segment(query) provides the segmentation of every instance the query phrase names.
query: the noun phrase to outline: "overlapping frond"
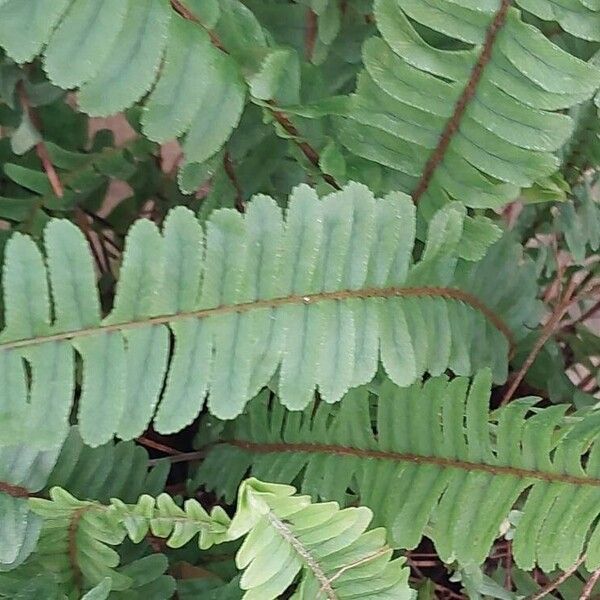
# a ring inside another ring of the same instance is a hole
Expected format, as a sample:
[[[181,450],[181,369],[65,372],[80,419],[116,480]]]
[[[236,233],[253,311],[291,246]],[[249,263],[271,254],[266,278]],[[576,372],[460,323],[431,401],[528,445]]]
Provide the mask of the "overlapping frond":
[[[119,556],[112,548],[128,537],[137,544],[149,534],[164,539],[169,547],[178,548],[197,537],[200,548],[206,549],[215,544],[245,538],[236,555],[236,564],[244,572],[239,582],[245,600],[274,600],[294,584],[293,598],[297,600],[339,600],[354,598],[357,592],[364,591],[361,597],[375,600],[412,598],[412,593],[407,583],[408,575],[403,559],[392,560],[393,550],[386,545],[385,530],[380,528],[367,531],[372,515],[369,509],[362,507],[341,510],[336,503],[312,504],[309,496],[296,496],[294,487],[264,483],[252,478],[241,484],[236,513],[231,520],[220,506],[207,513],[196,500],[189,499],[181,509],[166,493],[155,499],[146,495],[140,497],[136,504],[128,505],[114,498],[109,505],[78,500],[60,488],[52,488],[50,500],[33,499],[28,503],[43,520],[42,532],[35,559],[56,574],[67,592],[103,586],[110,590],[131,592],[132,578],[126,567],[118,570]],[[163,557],[159,556],[140,559],[149,563]]]
[[[359,597],[371,600],[390,598],[408,600],[414,596],[408,585],[408,569],[404,568],[404,558],[392,560],[393,550],[386,545],[386,531],[382,528],[366,531],[373,515],[367,507],[354,507],[341,510],[336,503],[311,504],[310,496],[293,496],[296,490],[288,485],[266,484],[251,478],[240,486],[236,514],[231,523],[229,534],[231,538],[247,535],[236,556],[236,563],[244,572],[240,581],[241,588],[245,590],[244,600],[270,600],[278,597],[300,576],[291,600],[340,600]]]
[[[365,388],[352,391],[338,407],[321,403],[300,413],[287,412],[264,393],[250,405],[244,415],[226,427],[222,443],[214,445],[199,469],[197,480],[231,499],[239,483],[248,473],[275,481],[295,482],[301,490],[321,499],[345,502],[355,499],[374,510],[376,523],[386,526],[395,547],[414,548],[424,534],[433,539],[440,557],[447,563],[456,558],[461,564],[482,563],[510,510],[517,505],[522,512],[513,540],[514,558],[520,567],[530,570],[537,562],[544,571],[570,567],[585,549],[587,567],[595,570],[600,564],[600,528],[596,520],[600,512],[600,445],[597,440],[600,429],[600,412],[593,412],[582,418],[565,419],[566,404],[543,409],[534,408],[535,398],[517,400],[488,416],[491,376],[487,370],[478,374],[470,386],[467,378],[437,378],[403,389],[385,380],[373,397]]]
[[[410,385],[425,372],[438,375],[449,368],[459,374],[471,374],[481,366],[493,365],[494,381],[505,380],[510,346],[524,334],[537,312],[533,265],[522,259],[519,248],[506,239],[492,247],[480,262],[458,261],[459,246],[473,240],[464,230],[465,209],[457,204],[448,205],[431,219],[428,240],[418,261],[414,262],[415,210],[409,198],[398,193],[377,201],[365,186],[354,184],[321,200],[307,185],[293,191],[285,221],[277,204],[265,195],[253,199],[245,216],[228,209],[217,211],[208,219],[205,245],[203,229],[191,212],[181,206],[169,214],[162,233],[148,220],[137,221],[128,235],[114,307],[104,320],[101,315],[92,262],[82,233],[68,221],[54,220],[45,230],[46,261],[32,240],[16,233],[7,244],[4,265],[5,328],[0,339],[0,419],[3,444],[28,437],[32,430],[40,447],[50,447],[64,439],[74,396],[78,396],[78,421],[84,442],[97,446],[115,435],[127,440],[142,433],[159,405],[153,423],[160,432],[175,432],[196,418],[208,393],[210,411],[221,418],[234,418],[278,370],[281,401],[292,410],[306,408],[317,386],[326,402],[337,402],[350,387],[367,383],[376,372],[379,355],[388,374],[398,385]],[[76,353],[82,369],[81,393],[74,389]]]
[[[340,140],[353,153],[399,171],[398,186],[421,202],[425,217],[444,202],[455,199],[471,207],[499,207],[517,196],[521,188],[526,188],[556,171],[560,165],[555,153],[569,137],[573,124],[569,117],[557,112],[591,98],[600,84],[600,69],[571,55],[551,42],[534,26],[523,22],[517,9],[511,8],[509,0],[480,2],[445,0],[426,2],[411,0],[375,0],[375,16],[381,36],[367,41],[362,52],[366,70],[360,76],[349,113],[340,120]],[[521,2],[522,6],[546,17],[555,9],[557,14],[569,12],[570,5],[577,5],[580,12],[570,12],[573,33],[591,31],[600,16],[598,6],[573,0],[567,3]]]
[[[212,44],[208,33],[200,24],[179,15],[172,4],[167,0],[8,0],[0,5],[0,44],[15,61],[24,64],[43,52],[43,64],[50,81],[64,89],[79,89],[79,108],[93,116],[105,116],[117,113],[139,101],[152,88],[143,120],[143,131],[150,140],[162,142],[185,134],[186,164],[203,162],[221,148],[238,122],[245,102],[246,88],[235,61]],[[158,69],[164,57],[163,68]]]
[[[163,490],[168,472],[168,463],[162,463],[148,471],[148,455],[146,451],[132,442],[109,443],[97,448],[91,448],[84,445],[76,428],[72,428],[62,447],[39,451],[34,445],[27,443],[0,448],[0,542],[0,571],[13,569],[25,560],[35,548],[40,531],[41,520],[28,509],[27,497],[38,493],[42,494],[52,486],[60,486],[80,497],[106,502],[115,495],[127,502],[134,501],[143,493],[156,495]]]
[[[595,0],[562,0],[558,2],[550,0],[517,0],[518,5],[529,12],[546,21],[557,22],[561,28],[574,36],[591,41],[600,41],[600,4]]]

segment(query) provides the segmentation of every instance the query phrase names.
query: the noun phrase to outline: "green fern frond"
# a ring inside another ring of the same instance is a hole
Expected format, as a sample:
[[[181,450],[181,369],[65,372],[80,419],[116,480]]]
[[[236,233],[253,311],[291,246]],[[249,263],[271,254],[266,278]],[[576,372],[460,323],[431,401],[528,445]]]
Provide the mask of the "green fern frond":
[[[163,491],[168,473],[168,463],[160,463],[148,472],[148,452],[131,442],[108,443],[98,448],[91,448],[84,445],[76,428],[72,428],[63,446],[40,452],[27,442],[17,446],[0,448],[0,571],[14,569],[28,557],[35,547],[40,532],[41,520],[29,510],[26,498],[37,493],[44,493],[51,487],[60,486],[81,498],[104,502],[113,497],[118,497],[127,502],[134,501],[143,493],[155,495]]]
[[[243,600],[270,600],[281,595],[301,572],[300,581],[291,598],[295,600],[341,600],[359,597],[371,600],[393,598],[408,600],[414,596],[408,585],[408,570],[403,567],[404,559],[391,560],[393,552],[385,543],[385,530],[378,528],[365,533],[373,515],[366,507],[340,509],[336,503],[312,504],[308,496],[293,496],[296,490],[292,486],[263,483],[255,479],[249,479],[240,486],[236,514],[232,521],[229,533],[230,537],[247,536],[236,556],[236,563],[244,572],[239,585],[247,591]]]
[[[459,374],[470,374],[491,363],[495,382],[505,381],[510,346],[523,335],[538,313],[532,264],[521,260],[520,249],[506,240],[493,246],[481,262],[471,263],[457,260],[466,209],[455,203],[439,211],[430,222],[428,240],[418,262],[412,263],[416,211],[409,198],[398,193],[377,201],[365,186],[354,184],[321,200],[305,185],[292,193],[285,222],[275,201],[263,195],[253,199],[244,217],[232,210],[217,210],[208,221],[204,251],[202,227],[187,209],[178,207],[166,218],[163,235],[151,221],[138,220],[128,235],[114,307],[102,320],[92,261],[81,231],[67,221],[53,220],[45,231],[46,262],[31,239],[16,233],[7,244],[4,264],[5,328],[0,339],[0,382],[5,392],[0,401],[1,434],[4,445],[33,431],[40,447],[49,447],[63,440],[74,395],[75,350],[82,362],[82,383],[78,406],[78,420],[83,441],[96,447],[115,435],[128,440],[141,434],[150,422],[166,379],[166,386],[153,423],[164,433],[178,431],[197,416],[208,390],[208,408],[219,418],[233,418],[271,378],[279,366],[279,390],[283,404],[296,411],[308,406],[317,385],[326,402],[337,402],[350,387],[367,383],[376,372],[379,354],[389,376],[400,385],[410,385],[426,371],[435,375],[449,368]],[[33,374],[28,386],[25,361]],[[168,328],[175,336],[172,350]]]
[[[594,0],[569,0],[558,3],[551,0],[516,0],[519,6],[545,21],[556,22],[566,31],[572,35],[589,41],[600,41],[600,5]]]
[[[221,148],[238,122],[245,103],[246,90],[237,65],[229,55],[214,47],[208,34],[199,23],[179,16],[167,0],[8,0],[0,6],[0,44],[13,59],[20,63],[28,62],[43,51],[45,69],[51,82],[64,89],[79,88],[79,107],[92,116],[109,116],[130,107],[153,88],[147,103],[142,130],[149,139],[162,142],[187,134],[185,140],[186,164],[202,163]],[[158,70],[164,54],[164,68]]]
[[[59,448],[40,452],[23,443],[17,446],[0,448],[0,572],[16,568],[28,557],[35,548],[40,532],[42,523],[39,517],[30,512],[27,503],[27,496],[42,489],[45,485],[59,454]]]
[[[167,544],[174,548],[182,546],[198,534],[200,547],[208,547],[225,539],[229,518],[219,506],[209,516],[195,500],[187,500],[184,509],[179,508],[169,496],[162,494],[155,499],[143,494],[134,505],[127,505],[115,498],[109,506],[95,502],[78,500],[61,488],[55,487],[50,492],[50,499],[32,498],[28,502],[32,511],[42,518],[43,525],[39,541],[31,561],[32,565],[39,570],[48,570],[61,584],[61,588],[70,594],[74,591],[88,590],[109,580],[108,590],[135,593],[137,588],[161,576],[169,564],[163,555],[144,557],[119,569],[120,557],[113,547],[122,543],[127,536],[135,543],[141,542],[147,534],[168,539]],[[174,586],[173,579],[159,583],[168,586],[172,594]],[[150,567],[151,579],[143,573]],[[148,563],[161,562],[153,567]],[[30,566],[24,565],[25,573]],[[141,576],[142,582],[135,582]],[[134,595],[140,599],[144,595]]]
[[[538,563],[544,571],[571,566],[585,548],[587,567],[594,571],[600,564],[600,528],[595,521],[600,513],[599,427],[600,413],[593,412],[581,419],[564,420],[566,405],[534,410],[534,399],[520,399],[488,416],[491,375],[487,370],[478,374],[470,387],[467,379],[434,378],[404,390],[386,380],[372,398],[366,389],[352,391],[338,407],[321,403],[300,413],[287,412],[264,393],[249,405],[246,414],[226,426],[223,442],[214,446],[199,469],[196,480],[230,499],[247,473],[274,481],[299,482],[300,489],[314,497],[344,503],[354,497],[374,511],[376,523],[387,527],[391,542],[395,547],[414,548],[424,534],[434,539],[438,553],[446,563],[456,559],[462,564],[483,563],[509,512],[517,503],[523,513],[517,525],[512,547],[516,564],[528,570]]]
[[[427,218],[435,208],[450,200],[458,200],[471,207],[500,207],[517,197],[521,188],[526,188],[557,171],[559,163],[555,153],[569,137],[574,124],[568,116],[556,112],[591,98],[600,84],[600,69],[567,53],[551,42],[536,27],[524,23],[509,1],[472,2],[467,0],[442,0],[427,3],[414,0],[376,0],[375,5],[376,22],[382,37],[369,39],[362,50],[366,71],[361,74],[349,113],[338,122],[341,142],[353,153],[391,168],[401,173],[397,183],[416,200],[421,200],[423,215]],[[583,31],[589,26],[588,13],[600,19],[600,11],[572,0],[586,15],[574,16]],[[548,12],[551,2],[521,2],[533,8],[533,3]]]
[[[135,505],[128,505],[114,498],[109,506],[77,500],[59,487],[50,491],[51,500],[29,499],[30,507],[45,520],[35,558],[59,577],[67,591],[74,589],[83,590],[102,585],[108,577],[110,590],[128,590],[132,582],[123,569],[118,571],[119,557],[111,547],[122,542],[126,536],[138,544],[150,531],[153,536],[166,539],[168,547],[179,548],[197,536],[200,547],[206,549],[214,544],[245,538],[236,555],[237,566],[244,571],[240,581],[245,600],[273,600],[294,584],[296,589],[291,597],[297,600],[340,600],[353,598],[358,593],[373,600],[392,598],[400,600],[413,598],[407,583],[408,573],[403,559],[392,560],[393,551],[385,543],[385,529],[366,531],[373,514],[366,507],[341,509],[336,503],[312,504],[308,496],[294,496],[294,487],[265,483],[251,479],[241,484],[236,513],[232,521],[219,506],[210,515],[194,500],[187,500],[181,509],[165,493],[158,497],[142,496]]]

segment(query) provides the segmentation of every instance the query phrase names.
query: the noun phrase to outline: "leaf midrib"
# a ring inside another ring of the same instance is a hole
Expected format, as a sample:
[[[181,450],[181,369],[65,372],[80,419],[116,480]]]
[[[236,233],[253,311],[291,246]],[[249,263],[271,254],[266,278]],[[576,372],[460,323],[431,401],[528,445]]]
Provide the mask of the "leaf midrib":
[[[463,302],[483,314],[508,340],[511,351],[514,347],[514,340],[512,332],[504,320],[476,296],[457,288],[435,287],[388,287],[386,288],[369,288],[288,296],[270,299],[258,300],[244,303],[224,305],[217,307],[155,316],[137,320],[132,320],[61,332],[0,343],[0,351],[39,345],[44,343],[70,340],[108,332],[128,330],[151,325],[167,324],[185,319],[194,318],[200,319],[224,314],[241,313],[268,308],[272,309],[287,305],[307,305],[330,301],[340,301],[352,299],[367,299],[405,297],[439,297]]]
[[[259,443],[241,440],[226,440],[216,445],[227,445],[258,454],[308,453],[343,456],[348,456],[356,458],[384,460],[400,463],[404,462],[433,465],[445,468],[451,468],[466,471],[483,472],[498,476],[503,475],[515,477],[522,479],[544,481],[550,483],[562,483],[600,487],[600,478],[578,476],[565,473],[553,473],[503,465],[493,465],[485,463],[479,463],[458,459],[410,453],[391,452],[373,449],[364,449],[332,444],[290,443]]]

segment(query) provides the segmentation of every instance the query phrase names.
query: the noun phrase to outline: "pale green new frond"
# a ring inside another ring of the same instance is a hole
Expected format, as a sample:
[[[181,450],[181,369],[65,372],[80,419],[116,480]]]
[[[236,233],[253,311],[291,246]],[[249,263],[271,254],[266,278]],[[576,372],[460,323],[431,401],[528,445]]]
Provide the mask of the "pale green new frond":
[[[381,37],[368,39],[363,50],[364,72],[360,74],[349,112],[338,120],[340,140],[353,153],[391,168],[402,174],[404,190],[421,196],[423,214],[427,219],[433,209],[450,200],[458,200],[471,207],[500,207],[518,196],[520,188],[527,188],[556,171],[559,165],[555,154],[570,135],[573,125],[570,117],[556,112],[591,98],[600,84],[600,72],[596,66],[577,59],[548,40],[537,28],[522,21],[518,10],[509,8],[505,24],[501,21],[495,38],[490,38],[491,24],[501,10],[499,2],[477,3],[455,0],[438,0],[426,3],[418,0],[376,0],[375,14]],[[455,41],[454,45],[435,47],[422,37],[420,26],[433,30]],[[600,11],[585,6],[577,0],[568,1],[578,5],[582,16],[572,18],[589,31],[590,19],[600,19]],[[432,164],[428,164],[443,135],[448,145]],[[522,4],[551,7],[547,0],[533,0]],[[462,98],[467,100],[465,109],[457,102]]]
[[[366,388],[351,391],[339,406],[313,405],[301,413],[288,412],[264,392],[248,408],[244,415],[225,427],[223,441],[212,446],[195,479],[229,499],[235,495],[239,481],[249,475],[281,482],[296,482],[302,491],[322,500],[365,504],[373,510],[376,524],[385,526],[394,547],[415,548],[424,534],[432,539],[443,562],[457,560],[463,565],[483,563],[511,510],[517,506],[522,512],[512,544],[516,565],[528,570],[537,564],[546,572],[571,566],[584,551],[590,571],[600,566],[600,528],[596,520],[600,512],[599,432],[600,414],[596,411],[567,421],[564,417],[567,406],[556,405],[546,409],[534,408],[535,398],[520,399],[489,415],[490,372],[480,371],[471,384],[464,378],[437,377],[404,389],[385,380],[370,393]]]
[[[519,248],[506,239],[494,245],[479,263],[459,260],[466,210],[456,203],[447,206],[432,217],[427,242],[418,261],[414,264],[415,211],[410,199],[399,193],[377,201],[365,186],[350,184],[347,188],[321,199],[304,185],[293,190],[285,220],[273,199],[262,196],[249,203],[245,217],[229,209],[218,210],[208,219],[205,244],[201,226],[187,209],[179,207],[168,216],[162,235],[151,221],[136,221],[128,236],[112,313],[100,322],[91,255],[85,252],[82,232],[66,221],[53,221],[45,232],[46,265],[34,241],[17,233],[7,244],[4,272],[5,328],[0,341],[0,384],[9,392],[0,398],[1,435],[4,444],[10,444],[34,430],[41,447],[50,447],[65,438],[73,398],[75,365],[81,363],[82,378],[77,417],[84,441],[95,446],[110,440],[114,433],[128,440],[144,432],[156,408],[155,427],[166,434],[180,429],[195,419],[207,394],[210,411],[221,418],[233,418],[278,371],[281,401],[297,411],[308,406],[317,387],[327,403],[337,402],[350,387],[367,383],[376,372],[379,356],[390,377],[400,385],[409,385],[426,372],[436,375],[450,369],[465,376],[490,363],[497,383],[505,380],[510,347],[524,335],[537,316],[533,265],[521,259]],[[514,291],[519,290],[520,303],[514,304]],[[26,377],[26,364],[31,371],[31,382]]]
[[[308,496],[293,496],[296,490],[292,486],[263,483],[255,479],[249,479],[240,486],[236,513],[231,523],[229,534],[232,538],[247,536],[236,556],[236,563],[244,572],[240,581],[241,588],[245,590],[244,600],[273,600],[284,592],[300,573],[300,580],[291,598],[295,600],[340,600],[358,597],[371,600],[391,598],[408,600],[414,596],[408,585],[408,570],[403,567],[403,559],[391,560],[393,551],[385,544],[385,530],[377,529],[365,532],[372,517],[371,511],[364,507],[341,509],[336,503],[312,504]]]
[[[408,600],[414,596],[407,583],[409,570],[405,568],[403,559],[392,560],[393,550],[386,545],[385,530],[380,528],[366,532],[373,513],[364,507],[341,510],[336,503],[312,504],[308,496],[296,496],[294,487],[263,483],[253,478],[241,484],[236,514],[231,520],[219,506],[208,514],[197,501],[190,499],[180,508],[166,493],[155,498],[145,495],[132,505],[113,498],[110,505],[81,501],[59,488],[52,488],[49,499],[30,499],[29,505],[43,520],[43,528],[35,559],[57,574],[67,590],[107,586],[113,591],[128,590],[133,582],[125,569],[118,569],[119,557],[112,548],[127,536],[135,543],[141,542],[148,534],[165,539],[168,546],[177,549],[197,537],[200,548],[205,549],[215,544],[246,538],[236,554],[236,563],[244,572],[239,582],[246,599],[274,600],[294,584],[293,598],[297,600],[340,600],[357,597],[381,600],[389,598]]]

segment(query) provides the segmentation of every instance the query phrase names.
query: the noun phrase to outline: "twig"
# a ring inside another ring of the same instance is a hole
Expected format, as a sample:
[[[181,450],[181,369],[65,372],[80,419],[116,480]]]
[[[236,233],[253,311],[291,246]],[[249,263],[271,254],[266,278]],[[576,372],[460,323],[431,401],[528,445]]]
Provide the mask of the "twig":
[[[165,453],[169,455],[179,455],[180,452],[168,446],[155,441],[148,438],[144,436],[141,436],[137,438],[136,437],[136,441],[145,446]]]
[[[317,14],[313,10],[309,8],[306,14],[305,50],[305,54],[306,60],[311,61],[313,57],[317,35],[318,27]]]
[[[341,187],[332,176],[320,170],[320,161],[318,152],[307,142],[301,139],[300,135],[297,129],[286,115],[280,111],[273,101],[266,103],[274,118],[292,138],[310,162],[314,166],[318,169],[322,178],[336,190],[340,190]],[[195,23],[207,31],[214,46],[225,53],[229,53],[217,35],[212,30],[208,29],[196,15],[178,0],[170,0],[172,8],[184,18]]]
[[[554,333],[559,323],[569,309],[572,297],[578,285],[575,278],[572,278],[567,287],[561,300],[544,326],[539,337],[516,376],[502,398],[500,405],[502,406],[508,403],[514,394],[538,355],[546,343]]]
[[[82,231],[87,239],[88,245],[91,250],[100,273],[104,273],[109,272],[110,266],[107,255],[104,253],[102,257],[100,256],[92,235],[93,231],[91,227],[86,214],[79,206],[75,206],[74,215],[75,220],[78,226]],[[100,240],[100,245],[102,245]]]
[[[595,585],[600,577],[600,569],[596,569],[598,570],[594,571],[585,585],[579,598],[579,600],[588,600],[590,597],[593,589]]]
[[[507,544],[506,553],[504,561],[505,573],[505,588],[509,591],[511,591],[513,586],[512,577],[513,558],[512,555],[512,542],[508,539]]]
[[[569,322],[564,324],[563,328],[569,328],[573,327],[578,324],[582,323],[593,317],[596,313],[600,311],[600,300],[598,300],[593,306],[583,313],[578,317]]]
[[[206,457],[207,451],[205,450],[198,450],[200,451],[195,451],[176,454],[173,454],[167,457],[162,458],[158,459],[153,459],[149,460],[149,465],[152,466],[166,460],[171,464],[183,462],[191,462],[195,461],[200,460]]]
[[[278,109],[274,102],[271,101],[267,103],[270,106],[272,114],[275,119],[288,134],[290,135],[312,165],[318,169],[322,178],[332,187],[337,190],[341,190],[341,186],[337,182],[330,174],[321,171],[320,166],[320,160],[318,152],[307,142],[300,139],[300,135],[297,129],[286,115]]]
[[[44,170],[55,195],[61,199],[64,195],[64,189],[57,173],[52,163],[45,143],[41,140],[35,146],[36,152],[42,164]],[[18,86],[18,93],[23,111],[27,114],[31,122],[38,131],[42,130],[40,118],[32,108],[24,86],[21,81]]]
[[[246,208],[243,191],[236,174],[231,158],[230,154],[227,150],[223,156],[223,161],[224,169],[235,190],[236,194],[235,207],[239,212],[244,213]]]
[[[539,600],[552,592],[572,575],[578,569],[585,559],[585,555],[582,555],[573,566],[566,570],[559,576],[550,582],[542,589],[537,593],[527,598],[526,600]]]
[[[215,33],[206,27],[204,25],[200,19],[189,9],[180,2],[180,0],[170,0],[171,5],[176,12],[184,18],[193,22],[201,26],[208,34],[211,40],[212,44],[224,52],[228,53]]]

